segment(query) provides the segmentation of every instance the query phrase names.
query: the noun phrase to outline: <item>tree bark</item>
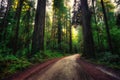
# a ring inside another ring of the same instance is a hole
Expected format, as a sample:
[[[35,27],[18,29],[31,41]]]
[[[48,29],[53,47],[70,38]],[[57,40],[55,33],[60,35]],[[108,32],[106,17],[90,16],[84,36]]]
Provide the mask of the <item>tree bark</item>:
[[[69,50],[71,54],[72,52],[72,25],[71,20],[70,9],[69,11],[69,18],[70,16],[69,21]]]
[[[69,36],[69,50],[71,54],[72,52],[72,27],[71,23],[70,23]]]
[[[61,21],[61,17],[59,15],[58,20],[58,50],[61,50],[61,46],[62,36],[62,32]]]
[[[83,33],[84,47],[84,51],[83,49],[84,53],[83,56],[90,57],[94,57],[95,55],[94,49],[94,45],[92,33],[91,24],[91,14],[88,7],[87,0],[81,0],[82,16],[82,21],[83,29]]]
[[[43,53],[44,49],[44,37],[45,23],[45,14],[46,10],[45,12],[46,8],[46,0],[38,0],[37,9],[35,18],[35,22],[33,35],[32,44],[32,54],[36,53],[37,52],[42,51]]]

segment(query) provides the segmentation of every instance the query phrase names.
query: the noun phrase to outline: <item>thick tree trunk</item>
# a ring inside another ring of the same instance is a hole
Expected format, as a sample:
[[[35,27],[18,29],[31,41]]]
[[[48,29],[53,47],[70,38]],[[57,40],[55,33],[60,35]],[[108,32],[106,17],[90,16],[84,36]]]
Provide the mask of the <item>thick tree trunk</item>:
[[[101,0],[102,9],[104,16],[104,20],[106,28],[107,37],[109,48],[109,49],[111,52],[112,54],[113,52],[113,48],[112,44],[111,37],[109,29],[107,16],[106,13],[104,4],[103,0]]]
[[[35,20],[35,24],[34,29],[32,43],[32,54],[36,53],[37,52],[42,51],[43,53],[44,49],[44,37],[45,23],[45,14],[46,10],[45,12],[46,8],[46,0],[38,0],[37,8]]]
[[[82,21],[83,29],[83,33],[84,47],[84,56],[89,57],[94,57],[95,56],[94,53],[95,55],[94,50],[94,44],[93,39],[91,25],[91,21],[90,23],[91,19],[91,14],[88,7],[87,0],[81,0],[82,16]]]

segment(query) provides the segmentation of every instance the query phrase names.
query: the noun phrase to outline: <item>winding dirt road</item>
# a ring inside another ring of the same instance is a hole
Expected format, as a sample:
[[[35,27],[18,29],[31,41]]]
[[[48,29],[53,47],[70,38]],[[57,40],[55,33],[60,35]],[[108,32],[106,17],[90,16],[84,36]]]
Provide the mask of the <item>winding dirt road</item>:
[[[55,59],[47,62],[43,64],[37,65],[37,66],[25,71],[26,72],[23,72],[18,75],[14,76],[7,80],[120,80],[120,76],[116,73],[110,72],[111,71],[105,69],[101,67],[90,63],[84,60],[80,59],[80,55],[79,54],[75,54],[75,55],[70,56],[60,59]]]

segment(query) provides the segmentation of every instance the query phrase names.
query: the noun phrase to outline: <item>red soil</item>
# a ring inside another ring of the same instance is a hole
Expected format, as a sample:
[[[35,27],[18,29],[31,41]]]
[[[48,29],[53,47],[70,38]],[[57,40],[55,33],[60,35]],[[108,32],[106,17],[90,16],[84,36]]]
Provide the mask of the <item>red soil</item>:
[[[82,59],[80,59],[80,55],[77,54],[77,55],[70,56],[70,57],[54,59],[46,62],[45,63],[36,65],[22,72],[16,74],[6,79],[3,80],[41,80],[41,75],[43,78],[44,74],[44,73],[49,76],[50,78],[49,74],[50,72],[50,76],[52,72],[53,73],[52,77],[49,79],[47,79],[47,77],[46,75],[46,80],[116,80],[120,80],[120,76],[113,73],[111,73],[112,69],[108,69],[106,73],[106,69],[105,71],[103,66],[101,69],[101,66],[93,64]],[[67,74],[67,76],[66,76],[63,74]],[[39,77],[39,79],[37,78],[34,77]],[[58,67],[59,69],[59,70],[57,69]],[[71,77],[73,79],[70,79]],[[63,73],[62,71],[63,68]],[[55,71],[55,75],[54,73]],[[68,73],[69,71],[69,75]],[[69,77],[70,74],[70,78]],[[74,63],[76,64],[73,64]],[[32,78],[33,77],[35,78]],[[59,76],[59,79],[58,78]],[[65,78],[66,77],[68,78]]]
[[[93,77],[94,80],[120,80],[120,76],[119,75],[116,79],[114,76],[111,76],[103,72],[96,67],[100,67],[102,66],[93,64],[81,59],[78,59],[77,61],[81,66],[82,64],[83,69],[92,77]],[[109,71],[110,73],[114,70],[110,69],[109,69],[108,73]],[[114,73],[113,72],[113,74],[114,74]],[[117,73],[116,74],[117,76]]]
[[[33,66],[28,69],[24,70],[26,71],[19,72],[7,78],[3,79],[4,80],[23,80],[27,77],[32,75],[38,72],[39,71],[40,71],[51,64],[53,64],[62,58],[56,58],[58,59],[54,59],[41,64],[37,64]]]

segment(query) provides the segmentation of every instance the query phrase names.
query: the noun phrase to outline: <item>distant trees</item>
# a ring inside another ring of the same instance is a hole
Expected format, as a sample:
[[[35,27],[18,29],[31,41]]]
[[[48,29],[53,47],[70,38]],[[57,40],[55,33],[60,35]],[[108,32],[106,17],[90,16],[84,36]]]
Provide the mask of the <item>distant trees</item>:
[[[32,27],[35,8],[34,10],[34,1],[24,0],[2,0],[1,4],[0,5],[1,6],[0,9],[1,9],[0,12],[0,26],[1,24],[0,31],[1,31],[0,36],[0,44],[3,44],[0,47],[2,46],[3,47],[7,46],[6,49],[10,49],[11,53],[14,53],[15,55],[21,53],[21,51],[29,52],[30,50],[31,39]],[[4,51],[3,49],[2,52]],[[2,17],[1,15],[2,13]]]
[[[18,54],[25,53],[29,53],[29,56],[33,55],[38,52],[44,51],[44,49],[48,50],[66,52],[64,53],[78,52],[82,52],[86,53],[83,55],[88,56],[95,56],[94,52],[101,52],[108,51],[108,53],[111,49],[112,53],[114,51],[120,52],[116,47],[116,40],[117,40],[115,36],[118,36],[119,31],[114,32],[114,35],[112,31],[114,31],[116,27],[116,21],[118,26],[120,25],[119,22],[119,15],[117,15],[117,21],[115,16],[114,15],[114,5],[108,0],[100,0],[102,1],[96,0],[74,0],[75,4],[73,5],[75,6],[73,10],[74,15],[72,19],[73,20],[71,23],[71,10],[69,2],[71,0],[65,0],[67,1],[61,0],[53,0],[50,5],[51,12],[48,11],[46,15],[46,7],[48,8],[49,4],[49,2],[47,6],[46,4],[46,0],[42,1],[43,0],[38,0],[37,8],[35,11],[34,0],[1,0],[0,7],[0,26],[1,24],[0,31],[0,43],[3,49],[3,47],[10,49],[11,53]],[[74,31],[73,32],[72,24],[78,25],[82,26],[79,31],[79,36],[77,34],[79,28],[78,28]],[[119,0],[115,0],[118,2],[119,4]],[[8,6],[3,6],[5,4]],[[3,53],[4,51],[2,48]],[[107,36],[106,34],[107,31]],[[45,35],[43,34],[46,33]],[[31,50],[31,55],[30,53]]]
[[[83,29],[83,44],[84,50],[83,48],[84,54],[82,55],[91,56],[91,57],[96,55],[94,53],[95,51],[98,52],[104,52],[106,49],[106,51],[110,51],[112,54],[114,51],[115,44],[113,47],[113,43],[112,40],[111,35],[110,33],[113,28],[114,27],[111,27],[115,25],[114,21],[112,24],[111,18],[114,17],[113,20],[115,20],[115,18],[113,14],[115,13],[113,13],[114,5],[110,2],[112,1],[104,0],[105,1],[101,0],[102,1],[94,0],[90,1],[86,0],[82,1],[84,0],[74,0],[73,22],[73,25],[81,25]],[[119,25],[119,20],[117,17],[117,25]],[[108,25],[113,24],[110,26]],[[92,20],[92,24],[91,22]],[[94,37],[94,41],[93,39]]]
[[[0,11],[0,18],[2,18],[2,20],[0,24],[1,25],[0,30],[1,34],[2,33],[4,34],[0,35],[1,39],[3,39],[4,41],[5,37],[5,32],[6,34],[5,30],[8,25],[8,20],[7,19],[9,12],[10,9],[12,4],[12,1],[8,0],[9,1],[3,0],[1,0]]]
[[[19,32],[20,20],[22,9],[24,0],[19,0],[17,5],[16,12],[14,18],[16,21],[15,26],[15,30],[14,41],[13,45],[14,43],[14,48],[13,46],[14,50],[14,53],[16,53],[18,49],[18,40]]]
[[[117,5],[117,9],[118,8],[116,12],[116,24],[118,27],[119,29],[120,27],[120,12],[119,14],[120,10],[119,12],[120,6],[120,0],[114,0]]]
[[[101,0],[102,9],[104,17],[105,27],[106,25],[107,38],[109,46],[109,50],[110,50],[112,54],[113,52],[113,47],[111,39],[111,37],[109,29],[107,16],[106,11],[103,0]]]
[[[54,0],[53,6],[55,13],[56,11],[56,17],[57,15],[56,19],[57,17],[57,40],[58,50],[61,50],[62,36],[62,20],[64,9],[64,0],[57,0],[59,1]],[[54,23],[53,22],[53,24],[54,24]]]
[[[68,6],[70,5],[67,6],[67,2],[68,4],[69,0],[68,1],[60,0],[54,0],[53,3],[53,12],[52,21],[51,36],[51,41],[50,45],[53,51],[54,50],[62,51],[66,52],[70,52],[72,51],[72,29],[71,20],[71,16],[70,12],[71,12]],[[70,44],[71,46],[69,46]]]

